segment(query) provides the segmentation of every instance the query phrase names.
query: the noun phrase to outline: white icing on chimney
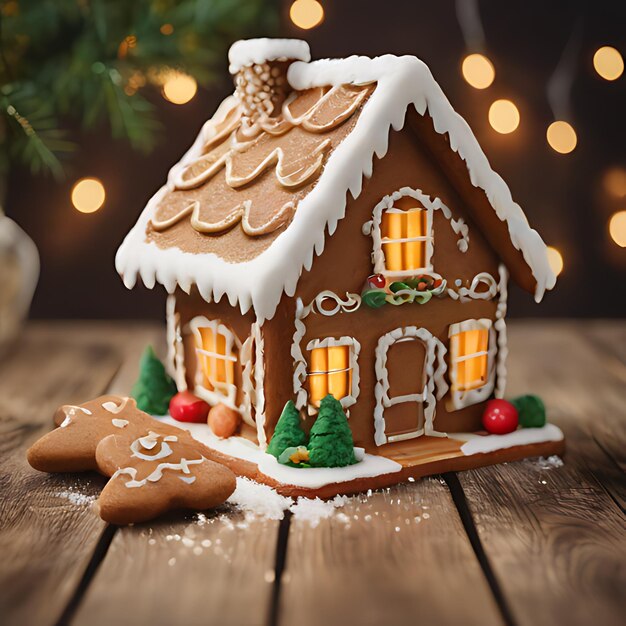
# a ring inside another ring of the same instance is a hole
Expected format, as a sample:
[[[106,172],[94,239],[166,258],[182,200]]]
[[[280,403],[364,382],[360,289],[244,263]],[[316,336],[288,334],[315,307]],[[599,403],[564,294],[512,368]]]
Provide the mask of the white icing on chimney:
[[[234,43],[229,50],[229,72],[234,75],[243,68],[252,65],[260,65],[272,61],[282,61],[293,60],[309,62],[311,58],[309,45],[306,41],[295,39],[279,39],[260,38],[256,39],[241,40]]]

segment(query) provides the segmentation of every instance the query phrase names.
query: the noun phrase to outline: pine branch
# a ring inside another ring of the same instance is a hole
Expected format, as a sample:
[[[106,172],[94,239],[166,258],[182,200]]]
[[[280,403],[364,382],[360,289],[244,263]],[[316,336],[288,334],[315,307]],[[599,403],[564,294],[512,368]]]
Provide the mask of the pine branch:
[[[60,120],[77,119],[85,129],[106,122],[115,138],[126,139],[133,148],[147,151],[153,147],[160,134],[152,106],[141,93],[141,89],[155,89],[152,83],[137,86],[136,78],[157,74],[166,68],[178,69],[194,76],[201,86],[215,81],[216,68],[225,66],[226,48],[234,39],[252,34],[271,34],[277,26],[278,12],[273,2],[270,8],[265,0],[96,0],[20,0],[9,10],[3,5],[0,26],[0,85],[6,85],[0,91],[0,147],[5,148],[0,156],[0,170],[16,160],[27,164],[33,172],[48,170],[59,176],[62,170],[58,156],[72,148],[59,128]],[[17,101],[27,85],[28,101]],[[161,31],[167,23],[169,32]]]
[[[63,169],[58,155],[72,151],[75,145],[68,141],[63,130],[59,129],[56,119],[49,107],[43,106],[37,101],[34,85],[5,85],[0,92],[0,113],[3,117],[7,131],[5,141],[10,143],[10,151],[13,156],[26,165],[36,174],[48,171],[57,179],[63,178]]]

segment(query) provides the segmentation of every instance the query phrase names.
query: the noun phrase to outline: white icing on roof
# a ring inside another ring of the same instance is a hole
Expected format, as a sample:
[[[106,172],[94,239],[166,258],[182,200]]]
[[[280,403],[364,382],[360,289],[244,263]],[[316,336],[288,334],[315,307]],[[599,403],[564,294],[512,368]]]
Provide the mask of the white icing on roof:
[[[420,114],[429,114],[437,133],[448,134],[450,146],[466,163],[472,184],[484,190],[497,216],[507,224],[512,243],[521,252],[536,281],[535,300],[540,301],[545,291],[554,287],[556,278],[549,266],[546,247],[538,233],[531,228],[520,206],[512,200],[510,191],[501,177],[493,171],[467,123],[452,107],[426,65],[415,57],[386,55],[378,58],[358,57],[309,63],[295,62],[289,67],[288,80],[294,89],[304,89],[318,85],[365,84],[377,81],[378,86],[362,110],[355,128],[332,153],[316,186],[300,203],[292,222],[267,250],[251,261],[231,265],[212,253],[190,254],[175,248],[161,249],[153,242],[145,242],[146,225],[178,169],[200,155],[203,143],[215,132],[212,121],[207,122],[193,146],[170,173],[167,185],[154,196],[118,251],[115,265],[128,288],[134,287],[138,274],[149,289],[158,281],[172,294],[177,285],[187,293],[195,283],[203,299],[219,301],[225,294],[232,306],[238,304],[242,313],[253,307],[259,321],[272,318],[283,292],[292,297],[303,269],[310,270],[315,254],[320,255],[324,249],[326,228],[331,236],[345,214],[347,190],[356,199],[362,190],[363,177],[372,176],[374,155],[382,159],[387,153],[390,129],[402,130],[407,109],[412,104]],[[224,101],[213,118],[218,122],[237,103],[232,96]],[[237,62],[251,58],[252,52],[238,56]]]
[[[241,40],[236,42],[230,47],[228,55],[230,65],[229,70],[231,74],[235,74],[242,68],[254,64],[261,64],[268,61],[283,60],[294,60],[307,62],[311,59],[309,44],[303,40],[293,39],[280,39],[258,38],[260,39]]]

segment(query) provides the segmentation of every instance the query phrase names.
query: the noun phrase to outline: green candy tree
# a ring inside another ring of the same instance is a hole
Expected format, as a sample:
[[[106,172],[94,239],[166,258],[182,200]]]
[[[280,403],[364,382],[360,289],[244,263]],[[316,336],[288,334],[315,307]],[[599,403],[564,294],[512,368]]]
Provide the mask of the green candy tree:
[[[351,431],[343,408],[338,400],[329,394],[322,399],[318,416],[311,430],[308,448],[310,461],[310,465],[314,467],[343,467],[357,462],[354,452],[354,445]]]
[[[293,401],[289,400],[286,404],[279,419],[269,445],[266,452],[278,458],[286,449],[306,445],[307,437],[302,428],[300,415]]]
[[[139,378],[132,389],[131,395],[137,402],[138,408],[147,413],[155,415],[165,415],[168,411],[170,400],[177,391],[174,381],[166,374],[164,366],[155,354],[152,346],[148,346],[141,357]]]

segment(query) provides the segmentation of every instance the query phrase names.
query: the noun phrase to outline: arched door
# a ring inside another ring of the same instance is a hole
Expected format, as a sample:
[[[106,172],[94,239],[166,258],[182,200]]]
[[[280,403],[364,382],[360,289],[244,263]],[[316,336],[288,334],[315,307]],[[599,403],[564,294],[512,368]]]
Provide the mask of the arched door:
[[[433,376],[436,346],[439,341],[426,329],[411,326],[393,330],[380,338],[377,346],[375,367],[377,379],[375,390],[376,404],[374,415],[375,423],[375,441],[377,445],[418,437],[426,432],[428,425],[432,426],[435,407],[434,384]]]

